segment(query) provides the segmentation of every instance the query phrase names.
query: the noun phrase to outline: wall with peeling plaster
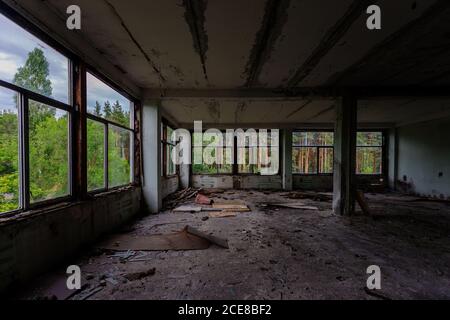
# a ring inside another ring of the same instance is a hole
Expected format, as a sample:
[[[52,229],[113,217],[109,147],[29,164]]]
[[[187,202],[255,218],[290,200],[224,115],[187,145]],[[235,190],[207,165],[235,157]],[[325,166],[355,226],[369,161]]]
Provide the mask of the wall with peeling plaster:
[[[445,198],[450,198],[450,151],[449,147],[450,131],[450,118],[402,127],[398,129],[398,180],[397,185],[401,190],[416,194],[432,197]]]
[[[168,177],[163,177],[162,180],[162,197],[163,199],[169,195],[177,191],[179,188],[180,183],[179,182],[179,177],[177,174],[176,176]]]
[[[0,293],[12,286],[24,284],[30,279],[52,268],[60,266],[65,270],[73,261],[70,260],[82,247],[91,243],[96,240],[102,235],[107,233],[122,225],[140,212],[141,206],[141,188],[132,188],[128,190],[120,191],[95,197],[95,200],[44,210],[40,212],[29,213],[27,217],[18,216],[13,219],[0,221],[0,273]]]

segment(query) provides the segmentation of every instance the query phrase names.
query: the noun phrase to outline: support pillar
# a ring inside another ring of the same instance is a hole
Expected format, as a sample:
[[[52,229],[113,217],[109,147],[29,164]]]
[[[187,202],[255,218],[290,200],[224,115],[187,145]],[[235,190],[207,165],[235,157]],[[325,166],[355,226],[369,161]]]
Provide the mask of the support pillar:
[[[282,182],[283,190],[289,191],[293,189],[292,165],[292,129],[283,129],[282,132],[282,150],[281,148],[282,154]]]
[[[337,101],[336,110],[336,118],[334,140],[334,167],[333,190],[333,210],[335,214],[342,215],[352,215],[355,210],[356,178],[356,146],[357,124],[357,102],[356,98],[350,96],[346,96]]]
[[[143,152],[142,156],[143,166],[143,180],[142,184],[143,188],[144,203],[149,213],[158,213],[162,207],[161,168],[161,122],[160,101],[146,101],[143,106],[142,111],[142,148]]]
[[[388,176],[389,188],[394,191],[396,188],[396,183],[398,180],[398,161],[397,163],[398,155],[398,143],[397,136],[398,138],[397,128],[391,128],[388,133]]]

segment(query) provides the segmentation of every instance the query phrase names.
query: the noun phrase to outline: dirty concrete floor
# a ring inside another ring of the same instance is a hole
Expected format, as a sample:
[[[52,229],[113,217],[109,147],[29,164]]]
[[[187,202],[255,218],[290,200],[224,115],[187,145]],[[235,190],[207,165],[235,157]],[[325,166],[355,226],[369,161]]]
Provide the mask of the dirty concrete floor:
[[[331,211],[331,201],[287,200],[285,192],[238,191],[231,190],[214,196],[219,198],[244,200],[253,211],[229,218],[210,218],[203,222],[208,213],[174,213],[166,211],[158,215],[145,217],[122,230],[137,235],[146,235],[178,231],[188,224],[208,233],[228,239],[230,248],[224,249],[215,246],[199,251],[171,251],[146,253],[144,261],[132,262],[113,256],[112,252],[93,250],[75,262],[81,267],[84,281],[91,287],[83,291],[100,288],[87,299],[365,299],[379,299],[366,293],[364,289],[368,276],[366,272],[368,266],[377,265],[381,268],[382,278],[380,294],[391,299],[450,299],[450,205],[445,203],[413,201],[413,198],[398,195],[366,194],[374,217],[359,215],[351,218],[334,216]],[[273,202],[301,201],[306,204],[319,207],[319,211],[268,208],[260,205],[268,201]],[[128,281],[123,276],[131,273],[152,270],[156,271],[136,280]],[[22,298],[35,298],[43,294],[38,287],[22,294]],[[78,299],[83,296],[82,292],[72,298]]]

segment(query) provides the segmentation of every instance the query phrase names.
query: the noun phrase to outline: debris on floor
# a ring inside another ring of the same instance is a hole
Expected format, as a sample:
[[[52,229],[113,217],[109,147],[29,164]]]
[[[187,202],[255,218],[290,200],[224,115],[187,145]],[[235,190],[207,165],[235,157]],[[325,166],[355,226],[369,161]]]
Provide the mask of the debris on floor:
[[[151,276],[155,275],[156,269],[154,268],[150,268],[152,269],[145,270],[145,271],[129,273],[123,275],[124,278],[130,281],[134,281],[138,280]]]
[[[198,194],[195,201],[196,204],[205,205],[211,205],[213,202],[213,200],[202,194]]]
[[[142,236],[118,235],[111,237],[102,243],[98,245],[99,248],[118,251],[126,251],[130,250],[139,251],[151,251],[182,250],[203,250],[209,248],[210,244],[209,239],[193,234],[187,227],[179,232],[168,234],[162,234]]]
[[[307,210],[318,211],[319,209],[318,207],[312,206],[308,206],[305,204],[301,202],[296,202],[292,203],[286,202],[288,203],[272,203],[267,205],[275,207],[280,207],[292,209],[298,209]]]
[[[314,201],[325,202],[331,202],[332,200],[332,193],[322,192],[316,192],[308,191],[310,192],[304,191],[295,191],[282,195],[290,199],[310,199]]]
[[[178,207],[174,209],[173,208],[173,212],[186,212],[195,213],[200,212],[202,211],[202,207],[189,205],[183,205]]]
[[[232,217],[236,217],[237,215],[237,213],[236,212],[226,211],[221,211],[219,212],[210,212],[209,215],[210,218],[221,218]]]
[[[164,199],[164,203],[163,206],[167,211],[176,207],[181,203],[183,203],[190,199],[196,197],[200,190],[198,189],[192,188],[190,187],[175,193]]]

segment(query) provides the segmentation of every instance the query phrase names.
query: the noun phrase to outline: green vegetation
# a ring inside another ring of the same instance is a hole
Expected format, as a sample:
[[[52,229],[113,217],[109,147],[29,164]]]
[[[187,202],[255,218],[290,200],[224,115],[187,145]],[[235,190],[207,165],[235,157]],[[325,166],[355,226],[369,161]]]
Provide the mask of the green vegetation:
[[[30,198],[32,203],[69,195],[69,113],[38,102],[29,100],[29,132]],[[11,96],[11,106],[0,106],[0,131],[0,212],[11,211],[19,208],[19,147],[17,93],[4,88],[0,88],[4,94]],[[109,135],[109,181],[111,186],[118,186],[130,183],[130,135],[128,131],[110,126]],[[49,77],[49,64],[42,50],[37,48],[29,53],[24,66],[19,68],[14,78],[14,84],[45,96],[52,96],[52,86]],[[88,130],[88,186],[89,190],[104,188],[104,125],[98,122],[89,120],[87,124]],[[111,106],[110,102],[106,100],[103,112],[106,119],[128,126],[130,117],[129,112],[124,112],[118,101]],[[98,116],[102,116],[100,105],[97,101],[96,110]]]

